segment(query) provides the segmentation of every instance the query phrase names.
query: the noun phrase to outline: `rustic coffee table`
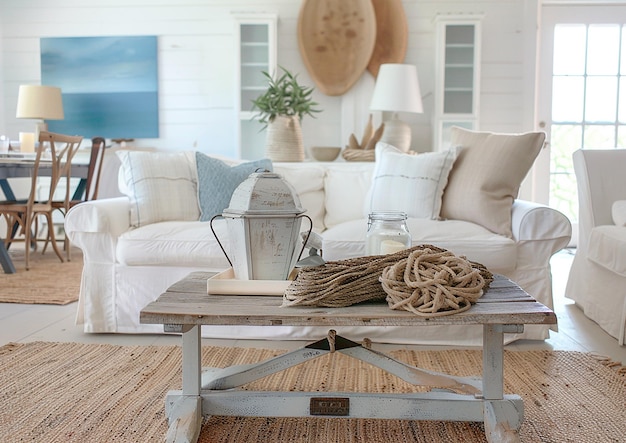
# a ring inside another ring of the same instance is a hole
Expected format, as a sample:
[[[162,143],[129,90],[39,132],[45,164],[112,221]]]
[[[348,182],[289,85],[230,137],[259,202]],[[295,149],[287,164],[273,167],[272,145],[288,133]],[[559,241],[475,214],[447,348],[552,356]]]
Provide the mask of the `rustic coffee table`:
[[[391,311],[386,304],[364,304],[343,308],[281,307],[281,297],[253,296],[225,296],[207,295],[207,279],[213,274],[196,271],[172,286],[154,302],[141,311],[141,323],[164,324],[166,331],[182,333],[182,390],[169,392],[166,398],[166,411],[169,421],[167,442],[196,441],[199,435],[203,415],[290,417],[324,416],[335,417],[484,422],[487,440],[491,442],[519,442],[518,430],[523,419],[523,401],[518,395],[505,395],[503,391],[503,333],[508,332],[522,332],[525,324],[556,324],[556,317],[553,311],[538,302],[507,278],[497,275],[489,290],[468,311],[426,320],[405,311]],[[339,336],[331,329],[328,337],[302,348],[256,364],[225,368],[201,368],[200,325],[253,325],[270,327],[275,325],[340,327],[351,326],[483,325],[483,378],[453,376],[414,367]],[[234,389],[245,384],[334,351],[340,352],[374,365],[413,384],[438,388],[425,393],[395,394],[341,392],[259,392]]]

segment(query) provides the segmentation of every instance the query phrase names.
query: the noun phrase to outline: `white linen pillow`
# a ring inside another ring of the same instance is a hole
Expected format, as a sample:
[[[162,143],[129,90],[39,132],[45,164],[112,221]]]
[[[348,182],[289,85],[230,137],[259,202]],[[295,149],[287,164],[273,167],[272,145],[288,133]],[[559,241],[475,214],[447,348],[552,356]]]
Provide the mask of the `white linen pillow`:
[[[414,155],[404,153],[391,145],[379,141],[376,146],[376,162],[372,182],[365,205],[366,215],[374,211],[395,210],[406,212],[410,218],[438,219],[441,208],[443,192],[448,180],[448,176],[457,156],[458,148],[437,152],[431,152]]]
[[[616,226],[622,226],[622,227],[626,226],[626,200],[617,200],[612,205],[612,220]]]
[[[306,211],[306,215],[312,218],[314,229],[318,232],[323,232],[326,228],[324,223],[325,209],[324,201],[325,197],[324,186],[323,188],[325,171],[324,167],[313,163],[301,162],[292,162],[290,163],[274,163],[274,172],[279,174],[288,182],[293,186],[299,196],[302,206]],[[303,224],[308,230],[308,223]]]
[[[191,221],[198,220],[200,216],[197,198],[197,178],[194,152],[148,152],[124,150],[116,152],[121,162],[119,177],[119,186],[122,193],[129,197],[131,204],[130,210],[131,226],[138,227],[162,221]]]

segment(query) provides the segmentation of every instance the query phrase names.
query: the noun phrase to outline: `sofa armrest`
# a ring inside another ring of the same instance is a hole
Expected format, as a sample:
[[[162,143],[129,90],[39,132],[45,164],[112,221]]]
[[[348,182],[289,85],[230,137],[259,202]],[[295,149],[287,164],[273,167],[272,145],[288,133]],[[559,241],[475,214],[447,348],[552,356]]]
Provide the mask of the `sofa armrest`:
[[[65,231],[72,244],[80,248],[83,253],[83,274],[77,311],[76,323],[85,325],[85,332],[116,332],[115,308],[116,292],[115,272],[117,239],[123,233],[130,229],[130,200],[126,197],[117,197],[83,202],[73,207],[67,214],[65,218]]]
[[[113,198],[88,201],[75,206],[69,211],[65,218],[65,232],[72,243],[83,251],[85,261],[91,261],[115,263],[115,249],[118,237],[131,228],[130,223],[130,200],[126,197]]]
[[[512,209],[512,227],[513,237],[517,244],[517,259],[516,268],[507,276],[518,283],[538,301],[552,309],[553,304],[550,262],[552,256],[567,245],[571,238],[572,229],[568,218],[560,212],[547,206],[524,200],[515,200]],[[540,334],[547,339],[546,330]],[[556,331],[555,327],[551,328]]]
[[[524,200],[516,199],[512,208],[512,231],[514,240],[518,241],[547,240],[561,240],[559,249],[563,248],[569,243],[572,233],[572,228],[569,220],[565,215],[558,211],[545,205]]]
[[[69,211],[65,219],[65,229],[73,242],[72,235],[78,232],[83,232],[96,233],[100,232],[109,234],[116,237],[130,229],[130,200],[126,197],[112,198],[88,201],[75,206]]]

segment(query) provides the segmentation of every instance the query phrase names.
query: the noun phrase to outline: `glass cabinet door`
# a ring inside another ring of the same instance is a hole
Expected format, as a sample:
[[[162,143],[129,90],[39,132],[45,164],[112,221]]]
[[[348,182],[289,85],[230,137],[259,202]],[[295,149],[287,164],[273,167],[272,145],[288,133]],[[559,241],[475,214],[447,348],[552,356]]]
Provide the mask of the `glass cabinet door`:
[[[236,18],[237,48],[239,52],[237,59],[238,88],[237,107],[237,137],[239,148],[239,157],[246,159],[256,159],[264,157],[265,143],[265,132],[262,125],[255,118],[252,101],[262,94],[267,87],[267,80],[262,73],[267,72],[273,75],[276,69],[276,39],[277,17],[272,15],[263,14]]]
[[[450,24],[445,27],[445,54],[443,96],[444,100],[443,107],[444,114],[473,114],[473,85],[474,75],[475,25],[458,25]]]
[[[477,130],[478,122],[478,104],[480,93],[480,17],[440,15],[436,18],[437,33],[437,42],[436,85],[434,151],[445,149],[449,146],[449,129],[454,125]]]

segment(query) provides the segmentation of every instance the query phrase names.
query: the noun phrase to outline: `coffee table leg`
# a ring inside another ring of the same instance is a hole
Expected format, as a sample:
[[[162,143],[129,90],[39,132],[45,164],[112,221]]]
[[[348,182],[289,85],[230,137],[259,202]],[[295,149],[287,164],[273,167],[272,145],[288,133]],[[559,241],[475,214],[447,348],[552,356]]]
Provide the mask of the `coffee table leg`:
[[[504,408],[504,374],[503,370],[504,360],[504,344],[503,340],[505,329],[510,327],[507,325],[484,325],[483,330],[483,405],[485,432],[487,440],[492,443],[516,443],[520,442],[518,430],[523,418],[523,405],[520,401],[513,404],[518,414],[511,413],[511,408]],[[518,328],[514,324],[511,328]]]
[[[183,390],[176,393],[170,392],[166,398],[166,413],[169,423],[169,427],[165,442],[196,442],[199,436],[202,422],[202,400],[200,396],[201,370],[201,347],[200,326],[184,325],[182,339],[182,366]]]

